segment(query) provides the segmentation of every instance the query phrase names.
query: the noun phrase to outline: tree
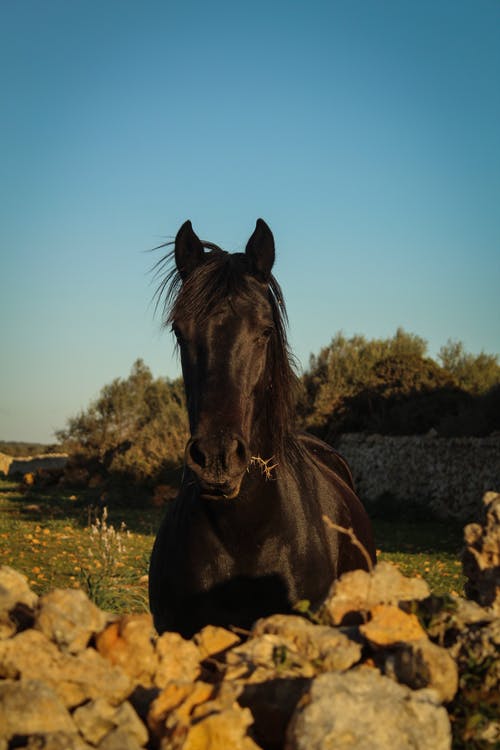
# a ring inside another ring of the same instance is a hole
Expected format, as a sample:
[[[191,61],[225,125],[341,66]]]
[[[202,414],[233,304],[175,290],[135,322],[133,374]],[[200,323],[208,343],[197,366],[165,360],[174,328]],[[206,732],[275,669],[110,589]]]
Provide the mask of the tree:
[[[380,362],[391,357],[410,357],[423,358],[427,350],[427,344],[424,339],[398,328],[393,338],[367,340],[364,336],[356,335],[348,339],[339,331],[328,346],[322,349],[318,356],[311,355],[308,371],[303,376],[304,393],[300,406],[302,418],[312,429],[318,428],[332,412],[338,410],[345,399],[353,397],[362,391],[378,385],[379,380],[375,375],[374,368]]]
[[[448,340],[447,344],[441,347],[438,357],[443,367],[451,373],[462,388],[473,395],[483,395],[500,383],[500,366],[497,355],[493,355],[482,352],[477,355],[467,353],[462,342],[458,341]]]
[[[108,463],[111,471],[123,473],[137,479],[154,478],[165,467],[181,464],[188,431],[182,380],[154,379],[148,367],[139,359],[134,363],[129,377],[125,380],[118,378],[103,387],[99,396],[86,410],[68,420],[68,426],[56,434],[68,453],[88,459],[93,458]]]

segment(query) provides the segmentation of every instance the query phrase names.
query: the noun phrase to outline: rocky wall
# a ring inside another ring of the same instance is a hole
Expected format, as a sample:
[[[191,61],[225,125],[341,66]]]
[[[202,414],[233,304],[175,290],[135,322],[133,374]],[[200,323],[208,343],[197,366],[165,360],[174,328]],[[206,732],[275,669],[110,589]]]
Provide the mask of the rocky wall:
[[[0,472],[8,476],[24,475],[28,473],[34,473],[41,470],[51,471],[50,470],[62,469],[68,464],[68,455],[63,453],[53,454],[47,454],[38,456],[14,457],[0,453]]]
[[[480,512],[480,497],[488,490],[500,490],[500,436],[483,437],[443,438],[431,435],[398,437],[374,435],[345,434],[338,441],[335,446],[351,465],[358,494],[365,503],[375,506],[385,498],[391,496],[401,502],[427,508],[433,516],[444,519],[455,519],[462,522],[472,519]]]

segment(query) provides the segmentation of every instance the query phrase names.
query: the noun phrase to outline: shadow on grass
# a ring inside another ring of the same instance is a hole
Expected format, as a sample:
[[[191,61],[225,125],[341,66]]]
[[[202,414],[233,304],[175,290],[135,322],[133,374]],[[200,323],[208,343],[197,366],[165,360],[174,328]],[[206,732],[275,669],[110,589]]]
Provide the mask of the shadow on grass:
[[[46,521],[63,521],[67,520],[81,528],[88,528],[101,513],[106,506],[108,510],[108,522],[118,528],[123,521],[130,532],[142,534],[155,534],[159,526],[164,511],[164,507],[153,507],[151,491],[141,488],[129,488],[125,491],[119,487],[102,488],[58,487],[37,488],[23,487],[20,482],[0,480],[1,512],[24,521],[40,524]]]
[[[459,556],[463,545],[463,526],[457,523],[434,521],[404,521],[396,519],[392,520],[386,518],[372,520],[377,548],[387,553],[446,553]]]

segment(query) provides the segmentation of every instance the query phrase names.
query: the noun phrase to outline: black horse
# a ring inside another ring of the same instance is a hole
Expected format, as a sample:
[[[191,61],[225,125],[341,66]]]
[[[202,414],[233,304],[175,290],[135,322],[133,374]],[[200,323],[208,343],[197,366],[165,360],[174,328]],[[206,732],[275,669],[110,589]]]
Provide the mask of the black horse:
[[[351,528],[374,562],[375,554],[370,522],[354,491],[350,469],[338,453],[318,439],[293,431],[297,380],[290,359],[285,332],[286,314],[280,288],[271,272],[275,255],[273,234],[264,221],[259,219],[244,253],[230,254],[196,236],[189,221],[181,227],[175,240],[175,268],[163,279],[159,293],[165,296],[166,322],[172,325],[180,349],[191,435],[185,449],[185,470],[178,497],[169,504],[153,548],[150,567],[150,604],[157,631],[174,630],[188,638],[208,623],[248,629],[257,618],[278,612],[290,612],[295,602],[307,599],[314,608],[324,599],[333,580],[345,571],[368,567],[369,562],[349,536],[325,525],[325,515],[337,526]]]

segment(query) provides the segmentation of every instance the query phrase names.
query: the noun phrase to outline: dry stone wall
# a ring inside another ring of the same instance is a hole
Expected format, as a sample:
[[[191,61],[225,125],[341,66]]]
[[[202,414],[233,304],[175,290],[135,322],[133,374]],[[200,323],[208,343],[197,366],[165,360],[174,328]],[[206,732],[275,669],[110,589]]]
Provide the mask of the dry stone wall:
[[[476,517],[481,509],[481,496],[487,491],[498,491],[500,487],[500,436],[483,437],[443,438],[432,435],[396,437],[375,435],[347,434],[340,437],[335,446],[350,464],[358,493],[364,502],[376,506],[384,496],[391,496],[403,503],[410,503],[429,510],[431,515],[444,519],[454,519],[464,522]]]
[[[0,472],[8,476],[24,475],[28,473],[34,473],[41,470],[48,471],[62,469],[68,464],[68,455],[63,453],[42,455],[38,456],[14,457],[0,453]]]

